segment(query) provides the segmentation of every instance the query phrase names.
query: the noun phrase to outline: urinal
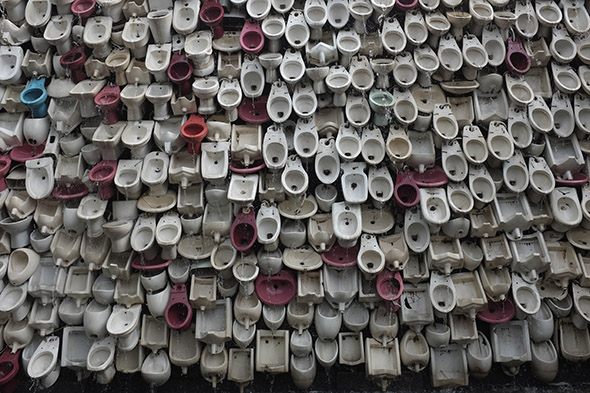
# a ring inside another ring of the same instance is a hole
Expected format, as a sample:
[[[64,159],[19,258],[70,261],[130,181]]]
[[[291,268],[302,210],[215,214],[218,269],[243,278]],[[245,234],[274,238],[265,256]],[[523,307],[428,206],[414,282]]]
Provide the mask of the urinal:
[[[464,78],[471,80],[476,79],[478,71],[484,68],[488,63],[488,56],[483,46],[476,36],[468,33],[464,35],[462,42],[462,52],[464,61],[463,72]],[[487,4],[489,7],[489,3],[481,1],[479,4]],[[471,3],[477,0],[472,0]]]
[[[553,381],[557,375],[558,371],[558,354],[555,346],[552,341],[549,340],[537,343],[531,342],[531,367],[534,375],[539,382],[549,383]]]
[[[552,29],[552,38],[549,46],[552,57],[555,61],[561,64],[566,64],[572,61],[576,56],[576,46],[574,41],[570,37],[563,24],[559,24]]]
[[[53,166],[53,159],[49,157],[33,160],[26,161],[27,172],[26,183],[27,194],[34,199],[43,199],[48,197],[52,192],[54,187]]]
[[[563,21],[568,31],[573,35],[582,34],[587,33],[590,29],[590,16],[586,8],[582,5],[574,1],[569,0],[562,3],[563,9]]]
[[[410,370],[417,373],[425,369],[429,363],[430,357],[430,351],[426,339],[422,333],[411,330],[407,330],[400,342],[400,354],[401,362]]]
[[[144,380],[151,386],[160,386],[167,382],[171,374],[171,368],[167,350],[160,349],[155,352],[151,352],[145,359],[141,367],[141,374]]]
[[[277,332],[277,331],[282,325],[285,319],[286,311],[286,306],[282,305],[277,306],[264,304],[262,313],[264,324],[268,328],[273,332]]]
[[[263,49],[265,37],[263,33],[260,25],[257,21],[253,20],[246,20],[243,26],[240,36],[240,44],[242,48],[247,54],[255,55],[257,54]]]
[[[393,70],[393,76],[396,84],[403,88],[408,88],[412,86],[416,81],[418,77],[418,72],[415,65],[412,55],[408,51],[404,51],[395,56],[395,64]],[[400,91],[396,89],[393,92]]]
[[[146,54],[145,65],[146,69],[153,75],[156,82],[166,82],[168,79],[167,71],[170,64],[172,47],[171,44],[149,44]]]
[[[428,225],[422,216],[420,209],[407,209],[405,213],[404,224],[404,235],[408,248],[414,252],[419,253],[426,251],[430,242],[430,231]]]
[[[73,22],[73,15],[53,15],[44,29],[43,38],[51,45],[55,46],[59,55],[63,55],[72,48],[72,43],[70,38]]]
[[[485,378],[489,373],[492,366],[492,347],[487,337],[482,332],[478,332],[476,340],[469,343],[466,348],[467,362],[470,375],[471,375],[477,378]]]
[[[44,388],[49,388],[56,382],[60,374],[59,351],[60,338],[57,336],[50,336],[43,340],[35,351],[29,362],[27,369],[27,373],[31,378],[40,380],[40,381]]]
[[[549,308],[546,303],[542,303],[540,308],[538,312],[529,316],[528,320],[529,322],[529,331],[532,342],[538,343],[550,340],[553,335],[554,329],[554,319],[553,314]]]
[[[512,273],[512,293],[517,310],[525,314],[531,315],[537,313],[541,306],[541,301],[539,293],[536,286],[525,281],[516,273]]]

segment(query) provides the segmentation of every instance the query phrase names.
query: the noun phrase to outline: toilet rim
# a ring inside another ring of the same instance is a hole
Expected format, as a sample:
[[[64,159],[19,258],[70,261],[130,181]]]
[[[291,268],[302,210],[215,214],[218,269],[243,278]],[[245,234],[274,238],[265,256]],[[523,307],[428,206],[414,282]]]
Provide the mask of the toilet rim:
[[[22,349],[19,349],[13,353],[7,346],[0,355],[0,369],[2,372],[2,376],[0,376],[0,386],[4,385],[9,382],[19,373],[20,367],[19,359]],[[8,373],[5,369],[9,369]]]

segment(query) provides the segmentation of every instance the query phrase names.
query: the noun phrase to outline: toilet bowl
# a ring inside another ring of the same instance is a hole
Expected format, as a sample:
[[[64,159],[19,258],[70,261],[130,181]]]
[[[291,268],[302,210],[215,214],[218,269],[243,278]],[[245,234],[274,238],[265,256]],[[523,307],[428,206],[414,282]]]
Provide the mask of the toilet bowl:
[[[318,339],[328,341],[334,340],[337,336],[341,326],[342,320],[342,314],[330,306],[326,301],[317,306],[315,310],[314,323],[316,331],[318,335]],[[317,340],[316,342],[316,348],[318,345]]]
[[[566,94],[575,94],[580,88],[582,84],[580,79],[572,67],[566,64],[566,65],[559,64],[555,62],[551,62],[551,69],[554,82],[559,91]]]
[[[152,137],[154,126],[154,121],[129,121],[126,126],[121,135],[121,141],[125,147],[131,151],[132,158],[136,159],[144,157],[148,154],[152,144],[150,142]],[[129,119],[130,109],[128,105],[128,117]],[[142,115],[137,117],[144,117]]]
[[[575,127],[575,121],[574,110],[568,96],[560,92],[555,92],[552,97],[551,106],[551,110],[555,124],[554,125],[553,130],[559,137],[567,137],[571,135]]]
[[[281,182],[286,192],[293,197],[299,197],[305,193],[309,184],[309,179],[307,174],[304,170],[300,159],[295,155],[291,155],[288,159],[284,170],[281,176]]]
[[[552,57],[555,61],[561,64],[566,64],[572,61],[576,56],[576,47],[575,43],[570,37],[563,24],[559,24],[552,29],[552,35],[549,47]]]
[[[158,250],[155,240],[156,228],[156,218],[154,215],[141,215],[136,222],[130,237],[130,242],[131,248],[137,252],[142,254],[149,260],[154,258]]]
[[[117,164],[116,161],[102,161],[92,168],[89,174],[89,179],[94,182],[98,183],[98,195],[100,199],[107,200],[113,196],[115,192],[115,188],[113,184],[117,168]]]
[[[10,389],[16,382],[17,384],[20,378],[15,378],[20,370],[19,357],[21,357],[21,351],[17,350],[13,353],[12,351],[4,350],[0,356],[0,367],[5,370],[4,374],[2,378],[0,378],[0,386],[2,386],[6,389]],[[23,359],[23,365],[22,367],[26,369],[28,362],[25,366],[25,362]]]
[[[456,118],[454,117],[450,104],[435,104],[434,108],[432,124],[437,137],[441,139],[444,142],[449,142],[454,139],[455,139],[459,132],[459,127]],[[443,166],[445,165],[445,161],[443,159]],[[443,152],[444,154],[444,147]]]
[[[419,78],[418,82],[421,86],[426,87],[431,86],[431,75],[435,73],[439,69],[440,65],[440,61],[436,54],[431,48],[428,44],[424,44],[414,49],[414,62],[416,67],[419,72]]]
[[[440,64],[438,72],[444,80],[450,80],[453,74],[454,73],[460,70],[463,64],[463,55],[455,39],[452,34],[446,34],[440,38],[437,54]]]
[[[167,325],[172,329],[183,331],[190,328],[192,316],[192,308],[187,299],[187,291],[184,284],[176,284],[173,288],[164,314]]]
[[[517,33],[524,38],[527,39],[533,38],[537,33],[539,28],[539,24],[535,10],[532,3],[528,1],[516,3],[515,9],[516,21],[514,25]]]
[[[103,339],[107,334],[107,328],[106,330],[107,321],[111,314],[112,310],[111,305],[109,304],[104,305],[95,300],[91,300],[84,309],[83,320],[84,330],[87,336],[93,339]]]
[[[267,202],[263,202],[256,216],[256,223],[258,242],[264,246],[265,250],[269,251],[273,251],[279,246],[279,237],[281,222],[278,209],[273,205]]]
[[[7,275],[9,280],[12,285],[17,286],[21,285],[27,281],[35,272],[39,266],[40,256],[34,251],[27,248],[22,248],[20,249],[15,249],[10,255],[8,262]]]
[[[488,56],[483,46],[476,36],[468,33],[464,35],[462,42],[462,52],[464,61],[463,74],[467,79],[471,80],[476,79],[479,70],[483,69],[488,63]],[[485,4],[490,5],[482,0],[480,4]],[[478,0],[472,0],[471,3]],[[509,48],[509,55],[510,53],[510,46]]]
[[[102,226],[105,222],[104,214],[107,206],[108,201],[102,200],[95,194],[89,194],[81,200],[77,212],[78,217],[86,223],[88,236],[95,238],[103,234]]]
[[[242,208],[235,218],[230,231],[230,238],[233,246],[239,251],[248,255],[257,238],[257,226],[254,209],[246,207],[247,208]]]
[[[485,204],[489,203],[494,199],[496,192],[494,183],[486,167],[482,165],[471,165],[469,169],[469,188],[476,203],[477,204]]]
[[[72,43],[70,38],[73,22],[73,15],[53,15],[46,26],[42,37],[51,45],[56,46],[59,55],[63,55],[71,49]]]
[[[27,193],[30,197],[37,200],[47,198],[52,192],[54,187],[53,168],[53,159],[49,157],[33,160],[26,161],[27,175],[25,180]]]
[[[240,38],[240,44],[243,50],[247,53],[252,55],[256,55],[261,51],[264,46],[265,37],[263,33],[260,25],[257,21],[253,20],[246,20],[241,31]]]
[[[427,249],[430,242],[430,231],[428,225],[422,216],[420,209],[407,209],[405,213],[404,224],[404,236],[409,249],[417,253],[423,252]]]
[[[508,95],[512,102],[519,106],[525,106],[529,104],[533,101],[534,97],[534,93],[532,89],[523,77],[515,77],[505,73],[505,81]]]
[[[151,36],[148,21],[144,14],[144,17],[135,16],[130,18],[125,24],[122,34],[122,40],[125,46],[131,50],[134,58],[139,59],[145,58],[147,49],[147,44]]]
[[[88,19],[85,26],[83,39],[86,46],[93,49],[93,55],[96,59],[105,60],[111,51],[110,39],[112,34],[113,20],[111,17],[105,16],[97,16]]]
[[[361,226],[361,213],[360,206],[356,205],[348,204],[344,202],[341,202],[332,204],[333,226],[334,234],[338,240],[339,244],[344,247],[351,247],[355,245],[361,234],[362,227]]]
[[[416,67],[414,62],[413,57],[408,51],[404,51],[395,56],[395,64],[393,70],[393,76],[396,84],[403,88],[408,88],[412,86],[416,81],[418,77],[418,71]],[[399,92],[399,90],[395,89],[394,92]]]
[[[420,204],[423,216],[426,221],[431,227],[437,228],[449,221],[451,214],[447,200],[447,196],[444,188],[422,188],[420,191]]]
[[[346,107],[345,111],[346,117],[349,122],[353,127],[358,128],[365,126],[371,118],[371,110],[368,102],[365,97],[357,95],[349,95],[346,103]]]
[[[210,0],[203,3],[200,10],[199,15],[200,19],[208,26],[212,29],[213,33],[213,38],[218,39],[222,37],[224,33],[224,29],[221,25],[224,15],[224,10],[219,1],[215,0]]]
[[[562,3],[563,7],[563,21],[568,31],[573,35],[580,34],[584,34],[590,30],[590,16],[586,8],[582,5],[574,1],[566,1]]]
[[[553,229],[559,232],[563,232],[574,226],[578,225],[581,221],[583,216],[578,198],[577,197],[575,189],[567,187],[556,187],[549,195],[550,206],[554,217],[554,221],[551,225]]]
[[[224,79],[221,83],[217,96],[217,100],[222,108],[226,111],[226,116],[229,122],[234,121],[238,118],[238,112],[237,108],[242,100],[242,91],[238,80],[230,79]]]
[[[26,247],[30,243],[29,234],[32,230],[32,225],[33,215],[32,214],[22,219],[14,220],[8,217],[0,220],[0,226],[4,231],[9,233],[10,237],[10,246],[13,248],[19,248]]]
[[[187,142],[188,146],[188,153],[195,155],[200,153],[201,143],[207,134],[208,130],[207,126],[203,117],[191,114],[187,121],[182,124],[180,132],[182,138]]]
[[[271,54],[280,52],[281,39],[285,33],[286,27],[286,23],[283,17],[279,15],[271,14],[264,19],[261,24],[262,33],[268,42],[268,49]],[[271,58],[276,60],[268,63],[268,68],[263,60],[262,62],[263,67],[267,68],[267,72],[272,69],[278,67],[276,57],[271,56]],[[267,79],[273,79],[269,78],[267,73]],[[266,56],[264,54],[260,56]],[[270,81],[274,83],[274,80]]]
[[[170,213],[172,214],[164,214],[158,222],[155,233],[156,241],[162,250],[161,253],[163,259],[175,259],[177,256],[176,246],[180,240],[182,232],[181,222],[179,216],[176,214]]]
[[[290,351],[294,356],[299,357],[303,357],[308,355],[312,352],[313,348],[313,340],[307,328],[300,333],[296,331],[292,332],[290,339]]]
[[[153,75],[156,82],[165,82],[169,79],[167,73],[170,64],[172,48],[171,44],[149,44],[146,54],[145,63],[146,69]],[[146,96],[150,101],[150,95]]]
[[[533,100],[528,106],[528,119],[533,130],[544,133],[547,133],[551,131],[554,120],[551,112],[548,106],[540,96],[536,96]]]
[[[268,127],[264,137],[262,149],[262,155],[267,168],[271,170],[277,170],[282,169],[286,165],[288,154],[288,149],[286,137],[282,127],[273,125],[273,126]]]
[[[246,58],[243,63],[240,81],[243,93],[247,98],[256,98],[261,96],[262,94],[265,82],[263,70],[262,66],[257,59],[250,59]]]
[[[339,65],[334,66],[330,67],[330,71],[326,77],[325,82],[329,90],[334,94],[333,99],[333,103],[335,106],[342,107],[346,106],[347,101],[346,98],[346,91],[350,86],[352,82],[352,77],[345,68]]]
[[[366,22],[371,16],[373,9],[372,5],[369,1],[361,0],[350,0],[348,3],[348,7],[350,15],[354,20],[354,28],[358,34],[367,34]]]
[[[94,102],[98,107],[102,115],[102,123],[108,125],[117,123],[119,120],[119,116],[118,109],[120,101],[120,88],[117,86],[105,86],[94,98]]]
[[[304,62],[300,51],[297,51],[293,49],[287,49],[283,55],[283,58],[280,64],[279,69],[280,74],[284,81],[291,85],[293,85],[301,81],[306,72],[306,66]],[[272,89],[269,98],[269,104],[272,94]],[[282,87],[284,84],[280,84],[276,87]],[[277,82],[273,83],[273,87],[277,85]],[[285,121],[283,120],[279,122]]]
[[[512,293],[517,311],[530,315],[537,313],[541,306],[541,301],[539,293],[536,286],[533,284],[528,283],[524,280],[516,273],[512,273]]]
[[[169,156],[165,153],[157,151],[156,152],[152,152],[145,156],[141,172],[141,181],[150,188],[149,194],[157,196],[166,194],[168,188],[168,184],[167,180],[168,176]]]
[[[118,348],[123,351],[132,349],[136,346],[139,340],[140,332],[139,328],[140,324],[141,304],[137,304],[133,305],[128,308],[124,305],[118,304],[113,307],[112,312],[107,322],[107,330],[110,335],[116,337],[118,340]]]
[[[551,29],[558,25],[562,21],[563,14],[559,6],[553,1],[546,0],[544,1],[535,2],[535,10],[536,14],[539,24],[539,34],[543,36],[547,36],[551,33]]]
[[[338,30],[343,28],[347,23],[349,19],[350,13],[347,0],[327,0],[327,10],[328,22],[334,29]]]
[[[318,133],[314,122],[310,119],[304,118],[300,118],[297,122],[293,138],[293,142],[295,151],[300,158],[305,159],[309,159],[315,156],[318,150],[319,146]]]
[[[186,56],[178,52],[172,53],[172,55],[167,72],[168,77],[176,86],[176,91],[178,96],[188,96],[191,92],[191,79],[193,72],[193,66]]]
[[[490,24],[485,27],[482,34],[482,44],[488,56],[488,64],[492,66],[497,67],[501,65],[505,61],[506,55],[506,48],[504,44],[504,40],[501,32],[499,28],[494,24]]]
[[[108,336],[94,342],[90,348],[86,362],[88,371],[95,372],[96,374],[97,382],[103,384],[108,384],[113,378],[116,372],[114,363],[115,355],[115,338]]]
[[[538,380],[545,383],[549,383],[553,381],[557,375],[558,371],[558,353],[552,341],[549,340],[537,343],[531,342],[531,366],[533,373]]]
[[[400,342],[400,354],[401,362],[410,370],[417,373],[425,369],[429,363],[430,357],[430,351],[426,339],[422,333],[411,330],[407,330]]]
[[[310,26],[311,30],[311,39],[316,40],[321,39],[322,33],[322,28],[328,20],[328,9],[325,1],[321,0],[307,0],[304,5],[304,9],[303,11],[306,23]]]
[[[401,91],[396,88],[393,92],[393,94],[395,101],[393,108],[393,113],[397,121],[403,126],[408,126],[416,121],[418,117],[418,109],[415,101],[409,90]],[[418,152],[415,145],[412,151],[411,155],[416,155]],[[430,132],[427,137],[431,138]],[[395,69],[394,71],[394,79],[395,77]]]
[[[32,117],[37,118],[42,118],[47,116],[48,107],[46,102],[48,97],[45,85],[45,77],[40,78],[31,79],[24,90],[20,94],[20,101],[30,109]],[[7,57],[2,55],[0,50],[0,57]]]
[[[57,380],[60,373],[60,365],[58,361],[59,346],[60,340],[58,336],[50,336],[41,342],[29,362],[27,369],[27,374],[34,379],[39,379],[44,388],[50,388]]]

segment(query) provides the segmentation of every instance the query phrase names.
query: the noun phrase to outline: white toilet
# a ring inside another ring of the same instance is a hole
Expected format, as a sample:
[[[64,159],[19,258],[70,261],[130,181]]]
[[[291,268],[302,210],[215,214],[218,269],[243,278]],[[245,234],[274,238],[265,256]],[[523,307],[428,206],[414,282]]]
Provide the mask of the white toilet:
[[[116,372],[114,361],[115,359],[115,338],[108,336],[105,338],[95,341],[90,348],[86,362],[88,371],[95,372],[97,382],[101,384],[107,384],[111,382]]]
[[[48,337],[40,343],[29,362],[27,369],[27,374],[34,379],[39,379],[44,388],[50,388],[57,380],[60,373],[59,353],[60,339],[56,335]]]

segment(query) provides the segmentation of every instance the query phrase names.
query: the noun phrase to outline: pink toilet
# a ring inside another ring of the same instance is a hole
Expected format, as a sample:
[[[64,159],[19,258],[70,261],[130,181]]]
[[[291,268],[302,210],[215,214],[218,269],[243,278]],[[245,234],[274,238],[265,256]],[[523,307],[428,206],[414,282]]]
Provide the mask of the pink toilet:
[[[387,301],[397,301],[401,297],[403,290],[403,281],[400,272],[393,272],[387,269],[385,269],[378,275],[376,284],[376,288],[378,293],[381,298]]]
[[[192,91],[191,82],[191,78],[193,71],[193,66],[187,57],[179,52],[175,52],[172,56],[167,72],[170,79],[176,86],[178,96],[184,96],[189,95]]]
[[[0,390],[3,392],[14,391],[6,388],[12,387],[10,383],[14,380],[18,373],[20,368],[19,359],[22,350],[17,350],[16,352],[12,352],[7,347],[0,356]]]
[[[100,199],[105,200],[112,198],[115,194],[114,178],[117,170],[117,161],[101,161],[89,171],[89,179],[93,182],[98,183],[98,194]]]
[[[118,108],[120,101],[120,86],[109,86],[107,85],[95,96],[94,101],[99,108],[103,116],[102,122],[107,125],[116,123],[119,119],[119,113]]]
[[[530,70],[531,64],[531,59],[527,54],[519,38],[515,38],[513,39],[509,37],[507,41],[507,45],[506,66],[508,70],[512,73],[519,74],[524,74]]]
[[[71,4],[71,9],[72,13],[79,17],[84,25],[86,21],[94,12],[96,4],[96,0],[76,0]]]
[[[257,230],[255,213],[253,208],[249,207],[245,207],[240,210],[232,224],[230,231],[230,237],[231,243],[236,250],[245,254],[248,254],[256,242],[257,236]]]
[[[85,51],[84,46],[74,46],[60,58],[60,65],[70,71],[70,77],[73,82],[76,83],[86,79],[86,76],[84,67],[87,57]],[[72,6],[72,8],[74,7],[75,1]]]
[[[82,183],[74,183],[70,184],[62,183],[58,183],[52,192],[52,196],[57,199],[61,200],[65,200],[80,199],[89,193],[88,188]]]
[[[191,114],[187,121],[182,125],[181,130],[181,135],[183,139],[187,142],[188,146],[188,153],[195,155],[200,153],[202,140],[204,139],[208,132],[208,128],[206,124],[205,119],[201,116]]]
[[[418,204],[420,199],[419,189],[417,185],[413,179],[410,172],[399,172],[396,177],[396,183],[394,189],[394,196],[397,204],[403,208],[409,208],[414,206]]]
[[[213,39],[217,39],[221,38],[224,34],[224,30],[221,24],[223,20],[224,14],[224,9],[218,0],[208,0],[202,3],[201,10],[199,15],[201,20],[208,26],[212,29],[213,33]]]
[[[11,161],[12,161],[9,156],[10,155],[3,155],[1,156],[0,157],[0,191],[4,191],[7,188],[5,180],[5,177],[9,171],[11,167]]]
[[[258,54],[263,48],[265,39],[261,28],[260,24],[252,20],[246,20],[242,29],[240,36],[240,44],[242,48],[246,53],[253,54]]]
[[[172,329],[184,331],[190,328],[193,311],[191,306],[188,301],[187,290],[186,286],[181,283],[173,286],[169,300],[165,312],[165,319],[168,326]]]

